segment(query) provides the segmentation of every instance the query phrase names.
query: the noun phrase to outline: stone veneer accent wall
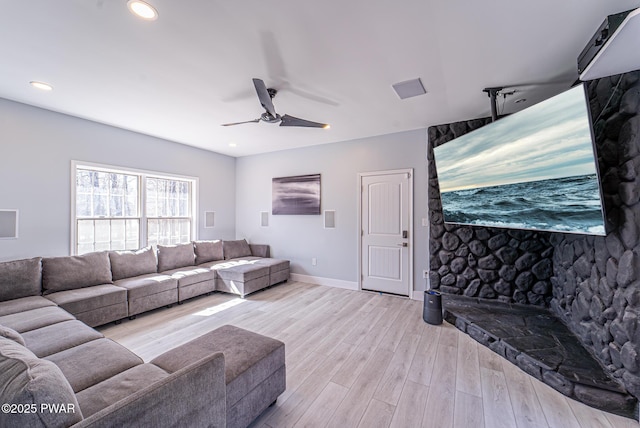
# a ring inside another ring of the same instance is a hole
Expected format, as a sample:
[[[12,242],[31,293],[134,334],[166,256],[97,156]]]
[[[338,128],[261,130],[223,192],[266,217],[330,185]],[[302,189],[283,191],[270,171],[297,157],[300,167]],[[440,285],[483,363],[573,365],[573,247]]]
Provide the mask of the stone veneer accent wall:
[[[552,296],[551,278],[553,249],[549,240],[549,233],[444,224],[438,181],[433,154],[433,148],[481,127],[492,121],[487,118],[444,125],[433,126],[428,129],[429,144],[427,151],[429,178],[428,201],[429,205],[430,231],[429,251],[430,255],[430,287],[447,293],[541,306],[548,306]]]
[[[640,271],[640,71],[588,82],[588,88],[607,216],[608,232],[606,237],[554,234],[549,238],[554,248],[553,265],[553,297],[550,306],[555,313],[563,318],[570,328],[615,376],[622,379],[627,390],[640,398]]]

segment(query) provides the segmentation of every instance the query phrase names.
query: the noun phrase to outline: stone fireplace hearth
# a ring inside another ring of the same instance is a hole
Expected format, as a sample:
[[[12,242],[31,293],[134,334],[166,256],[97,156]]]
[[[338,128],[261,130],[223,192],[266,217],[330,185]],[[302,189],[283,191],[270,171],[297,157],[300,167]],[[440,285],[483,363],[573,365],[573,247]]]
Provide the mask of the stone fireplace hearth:
[[[520,304],[510,304],[497,301],[457,296],[445,295],[443,300],[445,319],[462,331],[519,367],[519,368],[567,396],[599,409],[626,417],[637,419],[637,399],[626,392],[624,386],[616,379],[581,344],[577,337],[548,309]]]

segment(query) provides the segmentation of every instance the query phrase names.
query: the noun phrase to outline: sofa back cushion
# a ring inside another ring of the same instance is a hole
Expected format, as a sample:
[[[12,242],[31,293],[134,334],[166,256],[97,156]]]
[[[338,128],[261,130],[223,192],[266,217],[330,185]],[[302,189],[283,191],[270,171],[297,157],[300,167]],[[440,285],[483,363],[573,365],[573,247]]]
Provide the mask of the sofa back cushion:
[[[198,265],[204,263],[213,261],[224,260],[223,245],[222,240],[196,241],[193,242],[195,254],[195,264]]]
[[[4,413],[1,417],[3,426],[42,427],[56,427],[69,426],[81,421],[83,417],[75,395],[70,385],[58,367],[52,362],[37,358],[33,353],[23,346],[11,340],[0,337],[0,397],[0,402],[9,406],[13,404],[20,405],[23,411],[14,413]],[[61,405],[65,405],[64,412],[60,409],[42,410],[40,405]]]
[[[224,256],[225,260],[241,257],[252,256],[251,250],[249,245],[245,239],[240,240],[223,241],[223,246]]]
[[[108,252],[95,252],[77,256],[43,258],[43,284],[44,294],[49,294],[54,292],[112,283],[112,276]]]
[[[120,279],[129,278],[141,275],[157,272],[157,259],[151,246],[133,251],[113,251],[109,252],[110,263],[111,265],[112,279],[115,281]]]
[[[5,301],[25,297],[42,295],[42,281],[41,256],[36,258],[4,262],[0,263],[0,301]]]
[[[168,246],[158,245],[158,272],[161,272],[187,266],[193,266],[195,262],[195,256],[193,242],[188,243]]]

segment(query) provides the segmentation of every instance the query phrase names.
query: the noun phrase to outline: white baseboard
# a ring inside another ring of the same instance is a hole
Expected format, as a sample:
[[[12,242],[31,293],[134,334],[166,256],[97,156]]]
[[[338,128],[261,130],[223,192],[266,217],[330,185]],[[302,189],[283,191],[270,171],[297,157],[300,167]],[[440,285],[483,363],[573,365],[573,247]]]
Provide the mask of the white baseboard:
[[[299,273],[291,273],[290,275],[291,281],[305,282],[308,284],[325,285],[328,287],[342,288],[346,290],[354,290],[356,291],[360,289],[356,281],[345,281],[341,279],[326,278],[321,276],[304,275]],[[424,301],[424,290],[411,290],[409,297],[412,300]]]
[[[294,273],[290,273],[290,280],[295,281],[302,282],[311,284],[327,286],[357,291],[359,288],[358,282],[341,280],[329,278],[306,275]],[[424,301],[424,290],[412,290],[409,297],[413,300]]]
[[[306,283],[320,285],[351,290],[359,290],[358,282],[348,281],[329,278],[312,276],[306,275],[301,274],[291,273],[289,278],[293,281],[304,282]]]
[[[412,290],[411,295],[411,299],[413,300],[424,301],[424,291],[422,290]]]

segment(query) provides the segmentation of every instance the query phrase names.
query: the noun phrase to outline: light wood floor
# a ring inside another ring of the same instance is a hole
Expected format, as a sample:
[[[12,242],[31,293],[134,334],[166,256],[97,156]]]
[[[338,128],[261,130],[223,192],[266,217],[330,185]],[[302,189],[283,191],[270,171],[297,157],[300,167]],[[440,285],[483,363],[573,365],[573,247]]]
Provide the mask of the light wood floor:
[[[287,388],[276,403],[253,423],[252,427],[280,428],[285,427],[468,427],[472,428],[531,427],[600,427],[615,428],[640,427],[632,420],[599,411],[567,398],[524,372],[448,324],[432,326],[422,322],[422,302],[370,293],[345,290],[296,282],[290,282],[254,294],[243,300],[228,294],[217,293],[195,299],[169,309],[162,309],[138,316],[135,320],[101,328],[102,332],[135,352],[147,361],[169,349],[225,324],[231,324],[282,340],[286,344]]]

